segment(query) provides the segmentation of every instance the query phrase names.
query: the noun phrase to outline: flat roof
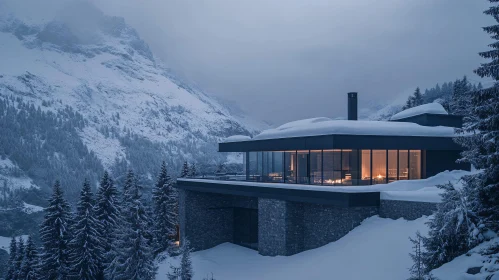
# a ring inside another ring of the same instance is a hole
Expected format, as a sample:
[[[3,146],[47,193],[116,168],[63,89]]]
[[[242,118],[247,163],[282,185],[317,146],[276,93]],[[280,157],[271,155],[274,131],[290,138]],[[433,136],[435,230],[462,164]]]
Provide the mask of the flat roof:
[[[379,190],[357,189],[350,189],[341,187],[321,186],[294,184],[265,183],[241,181],[226,181],[199,179],[192,179],[178,178],[176,187],[180,189],[202,192],[245,196],[278,199],[290,201],[331,205],[342,207],[354,207],[379,206],[380,200],[380,194]]]

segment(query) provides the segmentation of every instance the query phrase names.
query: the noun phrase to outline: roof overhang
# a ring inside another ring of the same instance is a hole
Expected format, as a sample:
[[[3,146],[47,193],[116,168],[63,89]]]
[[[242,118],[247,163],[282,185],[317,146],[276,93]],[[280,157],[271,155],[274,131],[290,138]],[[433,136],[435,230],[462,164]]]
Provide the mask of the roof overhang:
[[[304,189],[299,188],[301,185],[290,184],[288,188],[282,186],[287,184],[281,184],[278,185],[270,183],[227,181],[223,181],[200,179],[178,179],[176,187],[180,189],[201,192],[243,196],[275,199],[298,202],[331,205],[341,207],[362,207],[379,206],[380,202],[380,192],[376,191],[368,192],[364,191],[356,192],[334,191],[334,187],[321,187],[325,190],[321,190],[316,186],[302,185]]]
[[[274,139],[256,140],[252,140],[236,142],[219,143],[219,152],[240,152],[263,151],[303,150],[340,149],[396,149],[419,150],[462,150],[462,147],[455,143],[452,137],[407,136],[389,136],[367,135],[323,135],[321,136],[312,136]]]

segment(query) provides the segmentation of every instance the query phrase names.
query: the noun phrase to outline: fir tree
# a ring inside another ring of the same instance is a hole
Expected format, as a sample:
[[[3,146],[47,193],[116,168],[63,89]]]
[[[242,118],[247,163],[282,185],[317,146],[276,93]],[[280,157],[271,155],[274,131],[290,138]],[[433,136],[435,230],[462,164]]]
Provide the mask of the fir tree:
[[[41,264],[40,275],[45,279],[67,279],[69,270],[68,247],[69,240],[71,239],[70,226],[71,219],[70,206],[63,197],[63,192],[57,180],[53,188],[53,194],[49,201],[49,206],[44,209],[46,213],[40,229],[40,237],[42,244]]]
[[[413,94],[414,95],[409,96],[407,101],[405,105],[404,105],[402,109],[405,110],[413,107],[418,106],[423,104],[423,97],[422,95],[419,87],[418,86]]]
[[[455,80],[454,85],[452,99],[450,102],[450,110],[454,115],[468,116],[470,112],[469,108],[470,108],[469,104],[471,87],[465,75],[462,80]]]
[[[182,247],[182,253],[180,265],[180,275],[182,280],[191,280],[193,277],[192,263],[190,255],[192,250],[190,247],[190,242],[186,239]]]
[[[414,239],[410,237],[409,238],[413,246],[412,247],[413,251],[409,254],[413,262],[413,266],[409,269],[411,276],[408,280],[424,280],[424,277],[426,273],[426,269],[425,269],[423,261],[422,246],[422,239],[423,239],[419,231],[417,233],[416,231],[416,236]]]
[[[192,163],[190,168],[190,172],[189,176],[192,178],[196,177],[197,175],[197,171],[195,163]]]
[[[17,251],[17,242],[15,238],[16,237],[12,237],[10,244],[9,251],[8,268],[7,272],[5,276],[5,280],[12,280],[16,279],[17,273],[16,269]]]
[[[419,87],[417,87],[413,95],[414,96],[413,103],[413,107],[422,105],[423,104],[423,100],[421,92]]]
[[[110,265],[106,270],[106,274],[109,279],[124,279],[149,280],[155,278],[155,269],[153,251],[150,245],[150,241],[148,237],[152,234],[148,230],[149,220],[146,209],[143,204],[141,190],[134,177],[133,172],[129,171],[125,184],[124,193],[122,214],[124,219],[116,240],[116,245],[119,250]]]
[[[188,177],[190,173],[189,166],[187,161],[184,161],[181,174],[180,177],[180,178],[184,178]]]
[[[166,163],[162,162],[161,170],[153,190],[154,216],[154,230],[156,253],[164,251],[170,246],[176,231],[177,218],[176,207],[177,196],[174,188],[173,188],[171,179],[167,172]]]
[[[472,118],[465,118],[465,123],[462,130],[468,134],[458,138],[458,142],[466,148],[463,154],[463,160],[471,163],[478,169],[483,169],[481,173],[471,176],[466,180],[476,189],[477,211],[487,227],[495,231],[499,231],[499,120],[499,24],[494,25],[483,28],[496,41],[488,46],[493,49],[479,54],[484,58],[492,61],[484,63],[474,72],[481,77],[489,77],[495,80],[494,85],[489,88],[478,90],[469,98]],[[484,12],[492,17],[499,23],[499,7],[496,0],[490,0],[494,5]]]
[[[98,279],[100,271],[100,264],[102,260],[103,249],[100,247],[103,242],[100,235],[98,234],[98,230],[101,226],[94,215],[94,202],[89,181],[85,179],[80,195],[80,199],[77,205],[77,211],[75,217],[75,223],[73,229],[74,236],[69,244],[70,252],[69,256],[70,262],[70,276],[75,279],[88,280]]]
[[[436,186],[444,190],[442,194],[442,202],[437,206],[437,210],[427,224],[429,228],[429,232],[428,237],[423,237],[423,243],[426,250],[423,254],[423,262],[425,267],[430,271],[441,266],[443,264],[452,260],[458,256],[465,253],[483,239],[480,231],[477,225],[479,220],[473,211],[468,199],[473,189],[466,185],[462,188],[456,187],[450,183]]]
[[[20,276],[21,268],[22,263],[24,258],[25,246],[22,236],[20,236],[17,243],[16,257],[15,264],[15,268],[16,274],[15,279],[22,279],[18,276]]]
[[[19,279],[34,280],[40,279],[37,270],[39,263],[39,259],[37,250],[32,238],[30,234],[26,242],[25,255],[21,267],[19,275]]]
[[[177,267],[170,265],[170,270],[167,275],[168,280],[191,280],[193,277],[192,263],[190,255],[192,251],[189,241],[186,239],[183,243],[181,250],[181,254],[180,265]]]
[[[103,249],[102,262],[100,266],[99,278],[102,278],[103,272],[112,260],[112,259],[115,254],[114,251],[118,248],[113,248],[113,243],[114,245],[116,236],[115,231],[119,226],[120,220],[120,206],[118,198],[118,191],[110,177],[107,171],[106,171],[103,176],[100,183],[100,188],[98,189],[96,198],[95,215],[99,225],[98,229],[98,235],[102,243],[100,247]]]

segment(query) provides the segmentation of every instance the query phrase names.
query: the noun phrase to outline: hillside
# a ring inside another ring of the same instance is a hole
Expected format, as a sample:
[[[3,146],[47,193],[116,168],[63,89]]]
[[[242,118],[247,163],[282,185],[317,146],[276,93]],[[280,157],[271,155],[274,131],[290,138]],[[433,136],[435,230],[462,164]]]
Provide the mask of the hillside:
[[[257,129],[253,123],[233,114],[229,109],[199,89],[182,81],[161,61],[157,58],[135,30],[121,18],[107,16],[86,1],[70,1],[52,18],[34,19],[23,15],[22,11],[9,8],[8,3],[0,3],[0,72],[0,122],[7,133],[0,134],[1,160],[10,164],[9,174],[0,170],[0,178],[4,177],[13,188],[19,185],[35,185],[45,189],[57,178],[61,179],[64,185],[72,187],[86,177],[95,182],[106,168],[118,176],[128,168],[132,168],[148,182],[155,174],[162,160],[166,160],[172,172],[176,173],[184,160],[195,162],[202,166],[208,166],[225,161],[224,155],[216,154],[216,142],[231,134],[251,134]],[[12,170],[17,171],[13,177]]]

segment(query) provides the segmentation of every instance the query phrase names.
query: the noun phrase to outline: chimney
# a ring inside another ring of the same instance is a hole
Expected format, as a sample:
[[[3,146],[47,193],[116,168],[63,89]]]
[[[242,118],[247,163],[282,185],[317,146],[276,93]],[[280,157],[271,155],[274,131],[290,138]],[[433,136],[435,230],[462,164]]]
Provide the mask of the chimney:
[[[348,120],[356,120],[358,119],[357,108],[357,92],[349,92],[348,95]]]

